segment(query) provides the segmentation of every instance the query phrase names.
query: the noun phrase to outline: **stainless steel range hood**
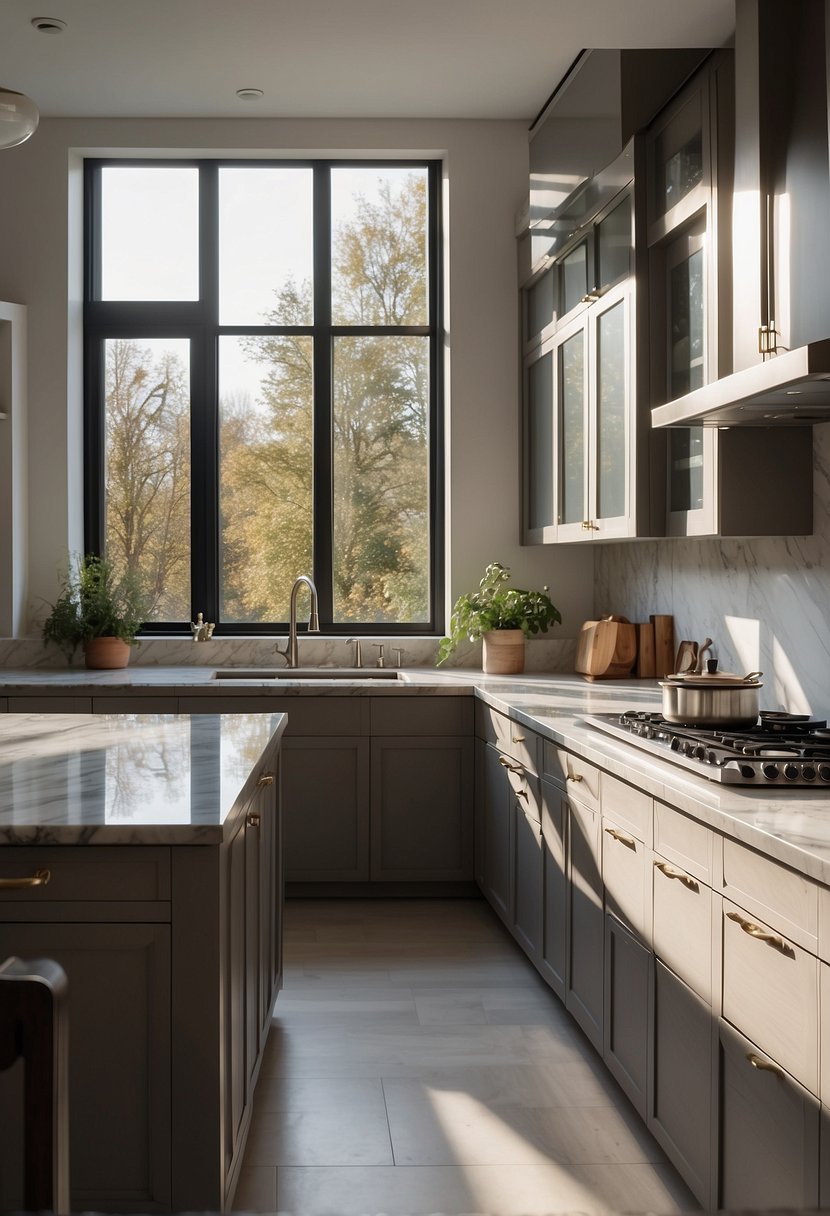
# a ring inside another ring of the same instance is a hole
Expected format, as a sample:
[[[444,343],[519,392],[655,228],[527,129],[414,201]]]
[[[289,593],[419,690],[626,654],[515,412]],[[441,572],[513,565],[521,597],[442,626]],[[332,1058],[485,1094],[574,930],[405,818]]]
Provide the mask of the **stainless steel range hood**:
[[[766,361],[722,378],[652,410],[652,427],[676,427],[698,425],[717,427],[740,425],[764,426],[785,424],[798,425],[830,421],[830,339],[824,339],[778,355]]]

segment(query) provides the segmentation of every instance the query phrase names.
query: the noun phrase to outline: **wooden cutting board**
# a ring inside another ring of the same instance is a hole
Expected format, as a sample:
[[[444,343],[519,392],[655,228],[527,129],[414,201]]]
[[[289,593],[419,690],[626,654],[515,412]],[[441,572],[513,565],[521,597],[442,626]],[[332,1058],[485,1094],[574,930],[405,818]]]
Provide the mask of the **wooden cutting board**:
[[[583,624],[577,642],[575,670],[590,679],[619,678],[629,675],[636,659],[637,649],[637,628],[624,618],[609,618],[598,621],[588,621]]]

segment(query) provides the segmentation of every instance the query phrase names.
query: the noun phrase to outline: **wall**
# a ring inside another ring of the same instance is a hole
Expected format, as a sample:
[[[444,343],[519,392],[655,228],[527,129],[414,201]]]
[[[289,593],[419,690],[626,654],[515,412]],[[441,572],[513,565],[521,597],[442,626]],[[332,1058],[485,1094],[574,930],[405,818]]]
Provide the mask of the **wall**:
[[[621,612],[633,620],[647,620],[650,612],[673,612],[677,639],[712,637],[723,669],[765,672],[761,707],[830,717],[830,426],[814,427],[814,534],[810,537],[776,538],[733,541],[678,539],[599,547],[596,560],[596,610]]]
[[[527,137],[524,125],[516,122],[297,120],[44,120],[30,142],[0,154],[0,298],[29,305],[29,585],[32,604],[54,597],[57,573],[68,551],[82,548],[81,225],[81,157],[84,151],[98,155],[148,149],[159,153],[215,151],[230,154],[383,154],[409,152],[446,158],[449,291],[447,319],[448,393],[448,599],[475,586],[487,562],[496,559],[511,567],[518,585],[547,585],[564,618],[561,636],[572,637],[592,607],[593,556],[585,550],[526,548],[519,546],[517,302],[513,215],[527,190]]]

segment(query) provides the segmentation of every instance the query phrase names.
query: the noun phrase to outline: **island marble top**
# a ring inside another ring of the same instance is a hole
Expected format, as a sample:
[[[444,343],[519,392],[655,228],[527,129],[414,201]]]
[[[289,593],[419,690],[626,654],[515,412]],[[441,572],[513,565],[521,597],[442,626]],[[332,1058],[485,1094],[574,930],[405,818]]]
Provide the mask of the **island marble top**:
[[[661,693],[656,681],[632,679],[588,682],[579,675],[531,673],[520,676],[490,676],[473,669],[404,668],[399,681],[345,680],[217,680],[212,666],[136,666],[123,671],[89,672],[83,669],[0,669],[0,695],[43,693],[161,695],[221,697],[223,710],[247,694],[245,709],[250,709],[253,696],[267,705],[271,697],[284,708],[286,698],[301,696],[416,696],[457,695],[474,697],[614,775],[725,834],[744,843],[830,886],[830,790],[797,788],[781,790],[720,785],[586,726],[584,716],[636,708],[660,711]],[[3,837],[0,811],[0,842]]]
[[[51,714],[0,714],[0,845],[216,844],[232,835],[247,802],[252,771],[261,759],[269,760],[285,725],[284,714],[233,714],[179,715],[129,714],[97,715]]]

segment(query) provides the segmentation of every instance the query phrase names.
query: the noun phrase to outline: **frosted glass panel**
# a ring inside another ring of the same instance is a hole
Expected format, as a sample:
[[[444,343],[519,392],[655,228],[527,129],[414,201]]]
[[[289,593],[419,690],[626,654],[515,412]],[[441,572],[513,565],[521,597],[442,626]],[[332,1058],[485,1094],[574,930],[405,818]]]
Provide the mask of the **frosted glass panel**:
[[[560,347],[560,371],[559,386],[561,406],[561,429],[562,441],[560,473],[562,489],[560,523],[582,522],[585,518],[585,390],[584,335],[581,331]]]
[[[626,463],[625,437],[626,385],[625,317],[625,302],[621,301],[599,317],[597,325],[597,428],[598,440],[597,463],[597,512],[599,518],[614,518],[625,514]]]
[[[527,433],[528,457],[528,526],[532,529],[545,527],[554,524],[553,465],[553,405],[552,356],[548,353],[531,366],[528,376]]]
[[[632,229],[631,216],[631,199],[628,195],[597,227],[599,286],[605,287],[628,275],[630,271],[631,233]]]
[[[578,304],[588,292],[588,255],[587,242],[583,242],[562,260],[561,269],[561,310],[563,314],[568,312]]]

